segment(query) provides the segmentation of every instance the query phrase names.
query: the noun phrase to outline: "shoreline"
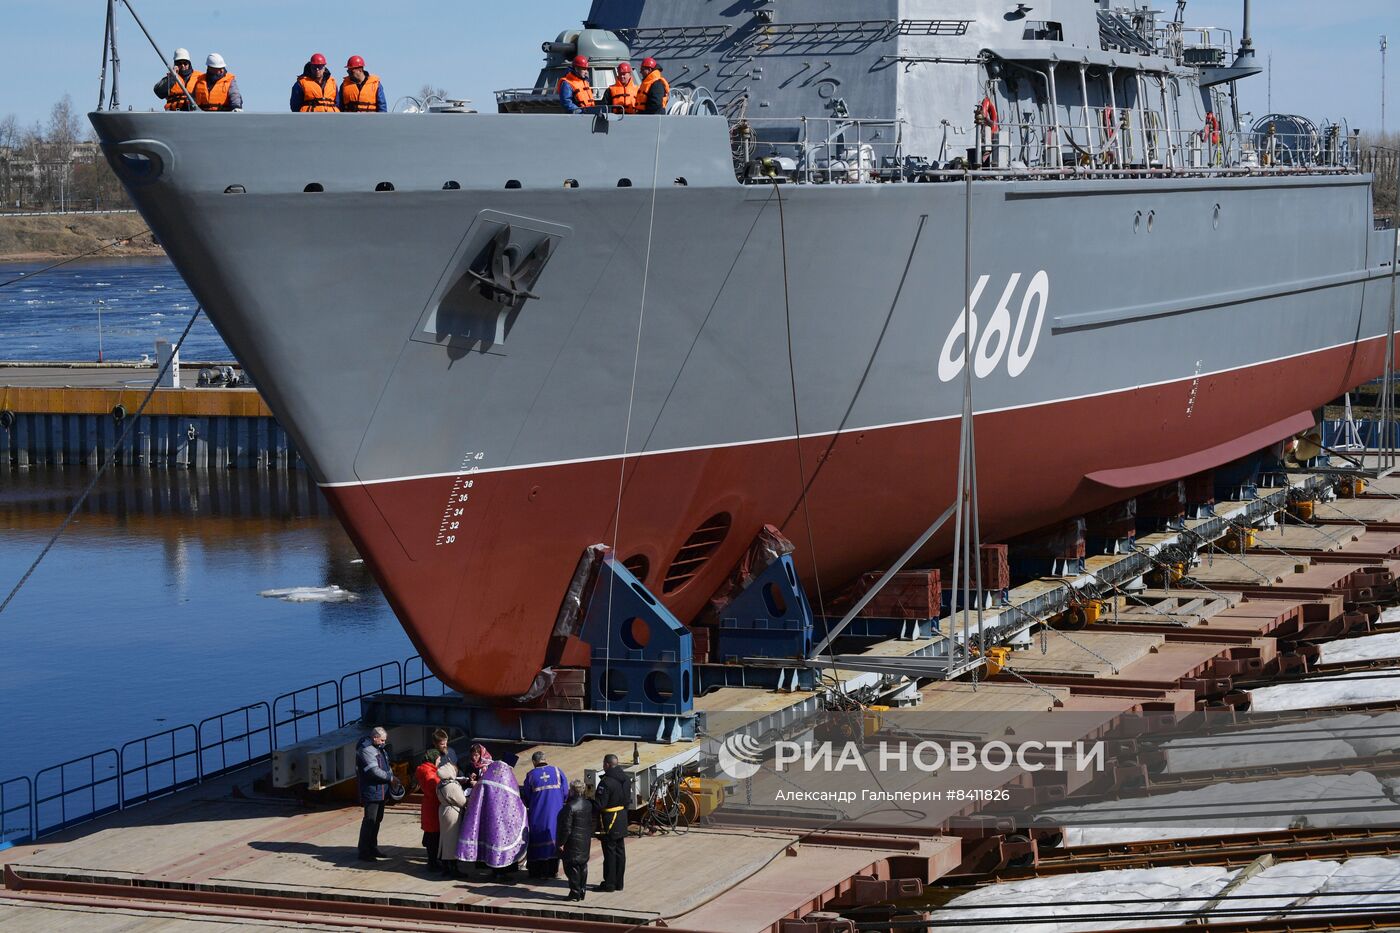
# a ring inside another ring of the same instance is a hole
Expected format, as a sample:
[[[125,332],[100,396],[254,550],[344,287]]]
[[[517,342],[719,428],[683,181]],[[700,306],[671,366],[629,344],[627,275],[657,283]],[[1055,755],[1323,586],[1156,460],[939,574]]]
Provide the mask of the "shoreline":
[[[165,255],[163,248],[153,242],[148,227],[138,214],[73,214],[69,215],[7,215],[0,218],[0,262],[38,262],[76,259],[92,253],[93,258],[118,256],[137,257],[156,257]],[[138,242],[112,246],[114,241],[133,237]]]
[[[0,253],[0,263],[20,263],[70,260],[82,258],[85,251],[75,253],[58,251],[34,251],[32,252]],[[165,256],[164,248],[157,246],[149,247],[123,248],[113,248],[102,253],[98,253],[86,258],[96,259],[113,258],[153,258]]]

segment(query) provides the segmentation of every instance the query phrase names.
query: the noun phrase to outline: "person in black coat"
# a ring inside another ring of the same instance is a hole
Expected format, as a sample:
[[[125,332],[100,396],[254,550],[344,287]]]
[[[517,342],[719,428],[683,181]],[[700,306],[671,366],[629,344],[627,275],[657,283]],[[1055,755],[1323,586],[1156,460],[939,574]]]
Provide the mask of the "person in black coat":
[[[595,820],[594,804],[584,795],[585,786],[583,780],[570,781],[567,799],[558,816],[556,837],[569,886],[568,901],[584,901],[588,866]]]
[[[602,884],[596,889],[600,892],[622,891],[625,871],[625,840],[628,830],[628,812],[632,803],[631,778],[619,764],[617,756],[611,754],[604,757],[603,771],[595,794],[604,859]]]

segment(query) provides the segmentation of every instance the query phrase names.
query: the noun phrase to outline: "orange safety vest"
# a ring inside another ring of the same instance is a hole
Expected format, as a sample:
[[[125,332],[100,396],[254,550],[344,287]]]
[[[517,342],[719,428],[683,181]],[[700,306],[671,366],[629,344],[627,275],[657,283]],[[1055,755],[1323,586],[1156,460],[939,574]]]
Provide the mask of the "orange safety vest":
[[[1205,119],[1207,134],[1212,144],[1219,145],[1221,140],[1220,123],[1218,118],[1212,111],[1208,111]]]
[[[638,95],[639,87],[635,81],[623,84],[620,80],[609,88],[612,109],[614,113],[627,114],[636,114],[642,111],[642,100]]]
[[[596,102],[592,88],[587,79],[578,76],[571,69],[559,82],[556,88],[556,93],[561,93],[566,82],[573,88],[575,101],[580,108],[587,108],[595,106]]]
[[[208,111],[225,111],[231,109],[228,104],[228,94],[235,77],[231,72],[225,71],[224,75],[217,80],[211,88],[208,82],[207,74],[200,74],[193,88],[196,102],[201,110]]]
[[[367,74],[363,85],[358,85],[347,76],[341,83],[341,111],[346,112],[378,112],[377,99],[380,80],[377,75]]]
[[[664,88],[662,108],[664,114],[669,104],[670,85],[659,69],[651,72],[644,78],[637,94],[638,112],[645,113],[651,89],[658,82],[662,83]]]
[[[180,83],[175,78],[171,77],[164,107],[165,111],[189,111],[195,109],[190,99],[181,89]],[[202,77],[202,73],[193,70],[189,77],[184,79],[184,84],[192,95],[195,91],[196,84]]]
[[[339,108],[335,105],[336,89],[336,81],[327,73],[324,83],[318,85],[316,81],[303,75],[298,78],[303,94],[303,103],[299,112],[336,112]]]

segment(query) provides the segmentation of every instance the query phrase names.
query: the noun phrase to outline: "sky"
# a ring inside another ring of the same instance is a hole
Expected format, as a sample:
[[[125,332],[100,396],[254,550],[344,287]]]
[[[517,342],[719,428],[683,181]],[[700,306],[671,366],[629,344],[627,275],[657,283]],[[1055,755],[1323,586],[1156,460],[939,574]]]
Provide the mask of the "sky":
[[[222,53],[237,76],[249,110],[285,110],[292,81],[312,52],[325,53],[339,76],[347,56],[359,53],[384,81],[389,102],[429,84],[473,100],[480,109],[494,110],[493,90],[532,85],[542,60],[540,43],[581,22],[588,12],[589,0],[345,0],[322,6],[274,0],[133,0],[133,5],[167,55],[178,45],[189,48],[199,63],[210,50]],[[1380,124],[1380,34],[1391,35],[1387,128],[1400,131],[1400,0],[1255,0],[1254,38],[1262,62],[1273,53],[1273,109],[1318,119],[1347,120],[1351,126],[1373,131]],[[96,104],[106,0],[0,0],[0,117],[14,112],[25,125],[45,117],[52,103],[66,91],[84,111]],[[122,59],[122,106],[155,107],[151,86],[162,74],[161,65],[128,13],[119,15],[119,42]],[[1189,23],[1240,28],[1241,0],[1189,0],[1186,17]],[[1262,117],[1267,107],[1267,82],[1263,75],[1241,83],[1244,109]],[[1161,0],[1156,7],[1170,10],[1172,0]],[[803,0],[782,0],[795,10]],[[1048,4],[1089,0],[1043,0]]]

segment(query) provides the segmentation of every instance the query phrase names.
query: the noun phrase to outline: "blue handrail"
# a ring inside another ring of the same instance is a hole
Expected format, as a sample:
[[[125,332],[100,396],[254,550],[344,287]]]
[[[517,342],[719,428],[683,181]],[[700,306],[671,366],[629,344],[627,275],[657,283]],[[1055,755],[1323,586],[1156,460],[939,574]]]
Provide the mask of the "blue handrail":
[[[271,707],[264,701],[213,716],[201,721],[197,729],[201,780],[206,780],[246,768],[269,759],[274,748]]]
[[[31,779],[25,775],[0,783],[0,845],[23,843],[35,837],[33,787]]]
[[[121,804],[123,808],[170,794],[201,782],[197,729],[192,725],[187,724],[126,743],[119,751]]]
[[[272,703],[274,748],[297,744],[305,740],[341,727],[341,708],[338,682],[325,681],[278,696]]]
[[[110,748],[40,770],[34,777],[35,839],[122,809],[119,777],[120,757],[116,749]],[[57,783],[56,789],[47,792],[45,785],[46,776]],[[71,801],[74,796],[86,794],[86,807],[79,806],[84,800]],[[69,787],[69,776],[74,773],[77,784]],[[56,808],[57,820],[51,817]]]
[[[365,697],[386,693],[392,690],[403,691],[403,667],[399,661],[390,661],[379,665],[348,674],[340,679],[338,688],[340,699],[340,726],[360,719],[362,701]],[[366,677],[370,680],[370,686],[366,687]]]
[[[421,657],[415,655],[402,662],[390,661],[278,696],[271,704],[261,701],[203,719],[196,725],[185,724],[127,742],[118,749],[111,748],[42,769],[32,778],[21,776],[0,782],[0,846],[29,842],[116,811],[131,807],[269,760],[275,750],[321,735],[358,720],[364,698],[393,690],[415,695],[446,695],[448,687],[427,669]]]

